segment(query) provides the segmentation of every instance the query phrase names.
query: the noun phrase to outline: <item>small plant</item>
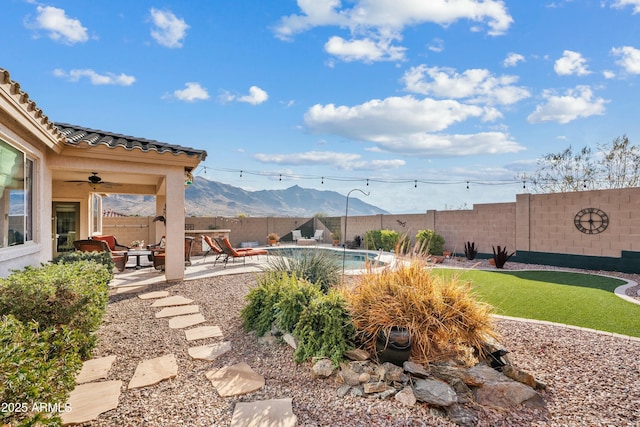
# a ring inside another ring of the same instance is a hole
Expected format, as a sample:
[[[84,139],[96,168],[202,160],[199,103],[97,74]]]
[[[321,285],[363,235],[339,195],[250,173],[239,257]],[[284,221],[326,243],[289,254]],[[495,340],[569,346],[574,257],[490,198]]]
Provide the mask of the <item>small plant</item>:
[[[295,361],[300,363],[312,358],[325,357],[331,359],[336,367],[343,358],[343,353],[353,347],[353,340],[356,332],[344,299],[337,291],[331,290],[328,294],[312,299],[308,305],[302,312],[299,320],[294,331],[294,335],[299,343],[294,355]]]
[[[409,240],[405,235],[401,235],[397,232],[392,230],[370,230],[365,233],[365,245],[367,250],[382,250],[388,252],[393,250],[403,252],[408,249]]]
[[[246,330],[252,330],[256,331],[257,336],[262,336],[271,329],[272,325],[276,318],[277,314],[276,304],[279,302],[281,289],[289,282],[293,280],[297,281],[296,277],[290,277],[285,273],[272,271],[268,271],[258,277],[257,282],[257,286],[250,290],[246,297],[247,305],[241,310],[241,316]]]
[[[416,240],[417,244],[431,255],[442,255],[445,242],[445,239],[434,231],[429,229],[419,230],[416,236]]]
[[[332,287],[339,283],[341,269],[341,265],[338,259],[329,252],[317,250],[311,250],[293,254],[282,253],[280,256],[269,257],[267,270],[292,275],[310,282],[319,286],[325,293]]]
[[[338,241],[340,241],[342,237],[341,234],[341,233],[338,229],[338,231],[331,232],[331,236],[333,240]]]
[[[378,273],[370,272],[360,275],[356,284],[351,288],[344,288],[343,293],[357,331],[359,340],[367,351],[375,355],[377,338],[382,331],[389,331],[393,327],[409,329],[412,343],[411,358],[415,363],[425,363],[456,358],[471,364],[478,361],[474,359],[474,352],[483,352],[483,344],[491,337],[495,337],[491,316],[492,307],[478,301],[472,293],[470,283],[457,276],[444,279],[425,267],[424,262],[415,258],[409,265],[393,269],[386,269]]]
[[[465,243],[464,250],[465,255],[468,260],[474,260],[476,256],[478,251],[476,247],[475,246],[475,242],[469,242],[469,241]]]
[[[502,269],[507,261],[516,253],[514,252],[508,254],[506,247],[502,248],[498,244],[497,249],[492,246],[493,252],[493,258],[496,268]]]
[[[279,239],[279,235],[277,233],[273,232],[268,234],[267,239],[270,241],[278,241]]]

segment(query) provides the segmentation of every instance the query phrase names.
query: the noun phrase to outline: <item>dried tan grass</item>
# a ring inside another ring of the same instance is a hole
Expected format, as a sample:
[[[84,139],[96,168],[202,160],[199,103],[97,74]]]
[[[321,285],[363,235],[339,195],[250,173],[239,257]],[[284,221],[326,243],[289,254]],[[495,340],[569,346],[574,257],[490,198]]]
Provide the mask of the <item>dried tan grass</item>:
[[[446,278],[432,274],[431,269],[426,267],[424,260],[415,258],[402,266],[384,269],[381,273],[370,270],[356,279],[354,285],[349,287],[343,286],[342,291],[358,333],[358,337],[365,349],[374,354],[376,353],[376,338],[381,331],[389,332],[393,326],[408,328],[412,339],[411,359],[417,363],[425,363],[451,359],[455,359],[468,365],[477,361],[473,354],[482,353],[483,345],[488,339],[497,337],[491,318],[492,307],[477,300],[471,291],[470,283],[462,280],[457,276]]]

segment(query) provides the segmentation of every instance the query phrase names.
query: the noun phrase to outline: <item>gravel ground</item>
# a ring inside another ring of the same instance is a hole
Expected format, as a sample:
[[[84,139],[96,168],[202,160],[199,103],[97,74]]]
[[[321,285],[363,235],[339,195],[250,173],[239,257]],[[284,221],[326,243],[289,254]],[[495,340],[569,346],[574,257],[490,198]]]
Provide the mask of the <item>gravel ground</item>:
[[[232,342],[232,351],[211,362],[190,359],[188,347],[221,341],[217,338],[187,342],[183,330],[169,329],[167,318],[157,320],[153,315],[160,309],[150,308],[152,301],[139,299],[136,294],[119,294],[111,297],[104,323],[98,332],[99,340],[94,357],[118,355],[108,380],[123,380],[124,384],[118,408],[104,414],[85,426],[229,426],[235,403],[278,398],[292,398],[294,411],[300,426],[453,426],[446,419],[432,413],[426,405],[419,404],[412,408],[404,407],[393,399],[383,401],[351,396],[340,398],[336,395],[337,385],[334,379],[312,380],[309,374],[309,364],[296,365],[292,360],[292,349],[284,344],[272,345],[260,344],[253,335],[244,332],[239,315],[247,291],[256,283],[253,273],[150,286],[145,291],[167,290],[172,295],[180,295],[193,299],[208,320],[206,325],[220,325],[225,339]],[[509,411],[482,409],[479,414],[479,426],[640,426],[640,342],[568,328],[509,320],[497,320],[497,327],[512,362],[548,385],[542,395],[547,404],[546,410],[519,408]],[[243,361],[266,378],[265,388],[251,394],[230,398],[220,398],[212,385],[204,376],[207,371]],[[177,377],[143,389],[125,390],[140,360],[175,353],[179,368]],[[508,262],[506,270],[531,267]],[[448,264],[467,264],[449,260]],[[626,275],[637,282],[638,276]]]

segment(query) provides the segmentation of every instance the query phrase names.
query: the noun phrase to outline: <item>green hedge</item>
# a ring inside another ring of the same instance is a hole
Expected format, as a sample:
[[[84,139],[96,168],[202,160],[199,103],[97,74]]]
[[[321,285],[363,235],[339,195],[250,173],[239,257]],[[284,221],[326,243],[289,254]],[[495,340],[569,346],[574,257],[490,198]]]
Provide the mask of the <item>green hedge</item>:
[[[427,252],[432,255],[442,255],[445,242],[445,239],[440,235],[429,229],[419,230],[416,236],[416,241],[419,246],[423,252]]]
[[[402,235],[395,231],[391,230],[370,230],[365,233],[365,245],[367,250],[378,250],[382,249],[384,251],[389,252],[393,251],[406,252],[408,248],[409,241],[407,237]]]
[[[102,322],[108,300],[108,283],[112,277],[112,270],[100,263],[85,260],[71,263],[48,264],[38,268],[30,267],[13,273],[0,281],[0,402],[24,405],[0,414],[0,422],[7,422],[16,425],[34,425],[38,423],[49,425],[58,425],[60,421],[57,413],[30,411],[34,404],[64,405],[74,385],[74,380],[82,365],[82,360],[89,358],[96,341],[95,332]]]

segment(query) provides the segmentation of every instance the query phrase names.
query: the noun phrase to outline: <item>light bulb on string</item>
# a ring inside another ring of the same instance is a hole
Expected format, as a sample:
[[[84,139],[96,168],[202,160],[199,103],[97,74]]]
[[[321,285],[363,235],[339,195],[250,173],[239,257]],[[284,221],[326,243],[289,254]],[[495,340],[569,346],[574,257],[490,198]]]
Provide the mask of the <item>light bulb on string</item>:
[[[526,181],[523,181],[523,187],[521,188],[526,189]]]
[[[417,188],[417,180],[415,180],[414,183],[414,188]]]
[[[279,177],[279,181],[282,181],[282,174],[280,174]]]
[[[468,180],[466,184],[466,188],[468,191],[470,187],[469,186],[469,181]]]
[[[324,177],[322,177],[321,180],[321,184],[324,184]]]
[[[243,172],[244,171],[240,170],[240,178],[244,177],[243,176]]]
[[[366,179],[366,186],[369,186],[369,179]]]

